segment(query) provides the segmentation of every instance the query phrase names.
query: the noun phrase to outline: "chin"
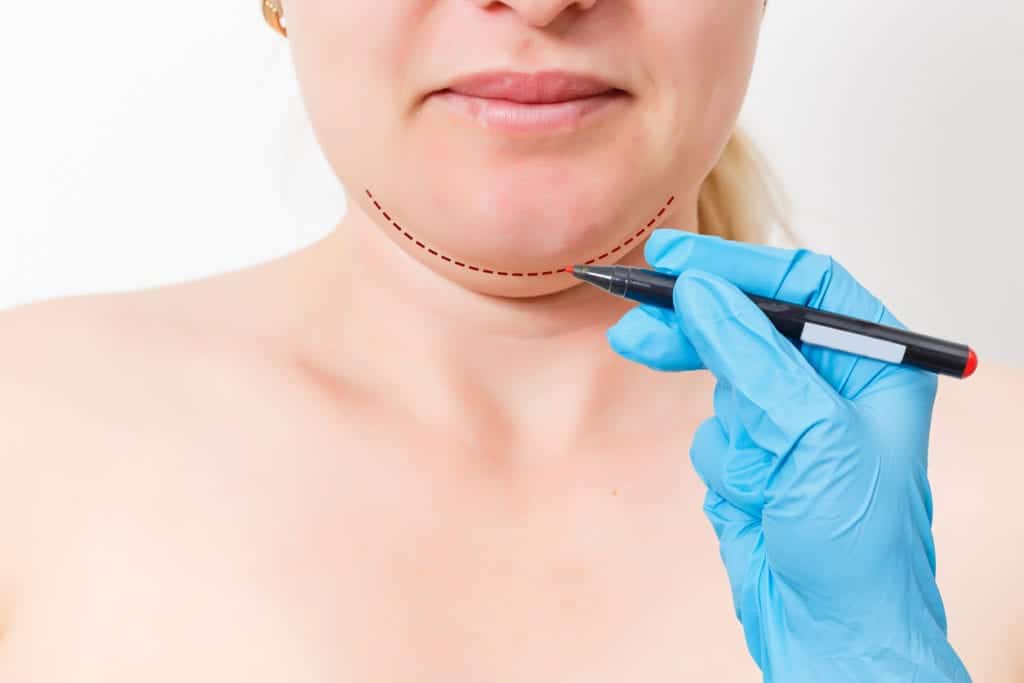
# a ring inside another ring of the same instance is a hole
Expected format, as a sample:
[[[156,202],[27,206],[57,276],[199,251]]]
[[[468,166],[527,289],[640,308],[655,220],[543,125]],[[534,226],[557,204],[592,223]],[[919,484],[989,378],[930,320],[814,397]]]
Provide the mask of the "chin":
[[[584,260],[584,255],[595,251],[603,241],[601,228],[594,223],[559,219],[548,207],[547,211],[521,212],[515,216],[496,217],[488,212],[467,211],[462,219],[437,228],[437,241],[444,243],[453,255],[458,254],[467,263],[492,270],[522,273],[550,271]]]
[[[504,186],[497,189],[488,184],[474,185],[467,182],[465,192],[436,192],[422,185],[414,191],[403,191],[393,178],[390,185],[377,191],[363,193],[376,220],[400,249],[447,279],[484,294],[512,297],[534,297],[554,293],[579,284],[569,271],[576,263],[613,263],[621,261],[644,243],[634,225],[640,218],[636,202],[629,202],[612,195],[582,191],[553,193],[542,185],[524,199]],[[646,210],[646,214],[656,215],[656,207]]]
[[[613,263],[621,259],[643,241],[636,233],[662,209],[678,183],[667,182],[676,175],[667,171],[661,158],[637,137],[614,137],[597,145],[593,140],[575,147],[493,144],[465,132],[430,127],[433,135],[424,135],[423,128],[403,138],[401,163],[381,168],[372,189],[383,209],[375,212],[380,223],[394,218],[405,231],[390,231],[397,244],[439,272],[464,281],[474,289],[490,293],[529,296],[557,291],[577,281],[569,274],[555,272],[579,262]],[[523,274],[515,277],[497,275],[501,272]]]
[[[615,238],[621,231],[622,210],[616,206],[615,198],[591,178],[572,178],[549,168],[535,171],[505,169],[489,176],[487,183],[467,178],[459,193],[445,193],[439,189],[441,214],[454,218],[449,227],[444,228],[446,240],[469,253],[503,266],[521,268],[546,266],[558,267],[595,249]]]

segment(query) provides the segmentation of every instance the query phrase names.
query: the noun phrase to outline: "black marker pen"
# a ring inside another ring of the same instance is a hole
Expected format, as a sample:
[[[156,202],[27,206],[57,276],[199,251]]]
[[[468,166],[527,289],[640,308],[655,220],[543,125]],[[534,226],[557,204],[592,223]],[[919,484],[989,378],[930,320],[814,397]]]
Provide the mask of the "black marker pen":
[[[977,368],[977,355],[967,346],[889,326],[881,325],[852,317],[745,293],[765,314],[784,336],[809,344],[961,378],[969,377]],[[673,310],[673,291],[677,276],[637,267],[616,265],[608,266],[576,265],[572,270],[574,276],[620,297]]]

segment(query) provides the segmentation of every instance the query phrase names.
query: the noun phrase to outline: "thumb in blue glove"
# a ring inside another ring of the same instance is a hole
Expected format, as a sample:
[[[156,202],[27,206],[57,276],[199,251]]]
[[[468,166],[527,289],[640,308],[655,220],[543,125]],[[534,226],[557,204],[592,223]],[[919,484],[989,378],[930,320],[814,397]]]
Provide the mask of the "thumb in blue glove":
[[[703,508],[716,533],[749,651],[768,681],[970,681],[970,677],[948,641],[944,608],[935,580],[935,556],[931,530],[932,500],[926,472],[929,429],[938,378],[929,373],[818,347],[801,346],[782,336],[744,292],[759,294],[903,328],[890,312],[833,259],[812,252],[751,245],[682,231],[657,230],[648,241],[644,254],[655,269],[680,275],[674,290],[674,312],[643,305],[628,312],[607,334],[614,351],[660,371],[708,369],[715,375],[714,415],[699,426],[689,455],[708,490]]]

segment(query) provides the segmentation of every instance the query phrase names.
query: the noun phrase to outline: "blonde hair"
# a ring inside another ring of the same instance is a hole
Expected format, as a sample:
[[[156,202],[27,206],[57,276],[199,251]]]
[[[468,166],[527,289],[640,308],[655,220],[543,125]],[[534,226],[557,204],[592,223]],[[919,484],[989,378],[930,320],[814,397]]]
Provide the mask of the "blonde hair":
[[[735,127],[718,161],[701,186],[698,202],[698,232],[743,242],[766,243],[773,241],[773,229],[778,228],[795,247],[799,242],[787,220],[788,209],[785,195],[780,182],[749,136],[741,128]]]

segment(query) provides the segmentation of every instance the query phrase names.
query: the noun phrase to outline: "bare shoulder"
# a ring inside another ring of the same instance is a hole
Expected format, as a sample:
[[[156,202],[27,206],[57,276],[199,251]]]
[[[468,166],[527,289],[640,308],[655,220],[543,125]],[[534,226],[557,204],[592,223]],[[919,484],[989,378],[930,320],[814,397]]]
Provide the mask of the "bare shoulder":
[[[75,407],[84,413],[96,408],[106,399],[114,396],[129,374],[123,371],[144,346],[157,358],[162,347],[169,348],[172,343],[167,336],[145,328],[124,304],[129,298],[116,295],[87,295],[51,299],[22,305],[0,311],[0,488],[0,500],[12,500],[5,495],[19,477],[24,478],[30,470],[42,470],[53,450],[45,447],[56,439],[70,438]]]
[[[976,485],[972,492],[988,499],[988,494],[1000,485],[1016,486],[1024,475],[1024,445],[1019,439],[1020,429],[1021,403],[1024,399],[1024,369],[994,362],[979,366],[975,375],[965,380],[941,376],[934,408],[931,435],[930,469],[935,477],[956,487],[957,494],[966,493],[968,484]]]
[[[271,341],[276,323],[274,311],[285,307],[274,305],[273,292],[279,290],[268,269],[255,267],[187,282],[131,291],[54,298],[0,311],[0,416],[0,467],[13,467],[3,452],[13,439],[48,433],[45,424],[74,418],[68,413],[95,411],[108,404],[112,410],[132,407],[123,405],[126,396],[137,406],[157,397],[153,389],[166,379],[172,382],[185,366],[239,365],[260,354],[272,357],[278,350]]]
[[[286,328],[281,320],[294,309],[289,273],[297,269],[289,269],[290,256],[247,267],[190,280],[134,290],[53,298],[0,311],[0,392],[17,377],[37,385],[44,376],[67,384],[83,374],[108,371],[108,364],[129,361],[133,350],[156,354],[166,352],[184,354],[228,346],[235,352],[258,347],[262,341],[269,350],[279,329]]]
[[[88,297],[72,297],[21,305],[0,311],[0,640],[13,610],[16,577],[33,532],[31,524],[39,519],[32,502],[44,488],[44,472],[60,471],[56,458],[59,440],[70,438],[69,427],[60,417],[61,407],[72,396],[85,394],[75,388],[82,385],[82,376],[95,369],[103,348],[110,348],[115,337],[103,306],[88,306]]]
[[[13,445],[57,431],[49,428],[59,420],[72,421],[76,412],[94,412],[109,404],[112,411],[134,407],[158,397],[152,389],[164,380],[180,385],[176,377],[183,366],[203,364],[205,369],[243,365],[255,356],[278,357],[287,355],[285,316],[294,314],[290,256],[261,264],[183,282],[127,291],[53,298],[0,310],[0,483],[14,466],[29,466],[37,458],[18,458]],[[125,397],[131,397],[131,404],[122,406]]]
[[[71,368],[84,365],[90,354],[116,338],[115,324],[116,318],[114,305],[109,297],[76,296],[29,303],[0,311],[0,399],[10,399],[11,392],[28,390],[46,375],[56,375]]]
[[[16,411],[26,418],[46,401],[60,402],[59,396],[72,396],[77,388],[100,389],[114,385],[121,375],[114,370],[132,359],[132,354],[143,348],[155,355],[187,342],[190,328],[196,326],[177,314],[168,303],[169,299],[183,300],[179,293],[171,298],[163,289],[142,293],[88,295],[50,299],[0,311],[0,405],[6,411]]]
[[[207,390],[204,381],[230,392],[245,379],[257,346],[246,343],[247,335],[236,333],[247,317],[232,279],[218,276],[204,281],[128,292],[55,298],[21,305],[0,311],[0,636],[2,640],[5,615],[10,613],[11,588],[22,551],[32,542],[28,521],[40,522],[40,493],[87,480],[116,449],[109,443],[138,428],[164,424],[217,392]]]
[[[1024,537],[1024,516],[1021,512],[1020,492],[1024,477],[1024,442],[1021,438],[1021,403],[1024,398],[1024,369],[993,363],[981,364],[974,376],[965,380],[941,377],[933,415],[929,468],[933,492],[938,581],[946,604],[950,638],[976,680],[999,682],[1024,680],[1024,660],[1018,644],[1024,641],[1024,589],[1017,574],[1024,561],[1020,539]]]
[[[0,445],[0,482],[8,480],[15,473],[33,465],[43,455],[39,453],[25,454],[30,442],[45,433],[46,421],[61,404],[63,397],[70,397],[88,376],[103,371],[103,356],[112,354],[119,336],[107,302],[102,299],[93,306],[91,297],[71,297],[26,304],[0,312]]]

